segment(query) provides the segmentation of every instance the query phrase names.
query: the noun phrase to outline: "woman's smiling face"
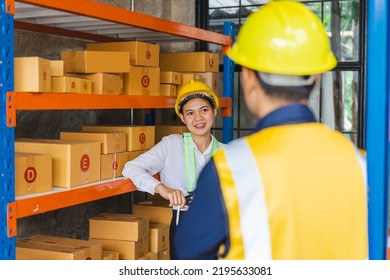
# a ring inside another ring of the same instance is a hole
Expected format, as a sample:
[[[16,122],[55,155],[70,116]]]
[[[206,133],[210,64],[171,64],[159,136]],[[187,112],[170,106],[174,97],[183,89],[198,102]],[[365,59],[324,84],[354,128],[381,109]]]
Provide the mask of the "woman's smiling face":
[[[182,110],[181,119],[188,128],[191,133],[198,136],[201,136],[209,134],[211,129],[217,112],[212,107],[209,102],[202,98],[194,98],[185,103]]]

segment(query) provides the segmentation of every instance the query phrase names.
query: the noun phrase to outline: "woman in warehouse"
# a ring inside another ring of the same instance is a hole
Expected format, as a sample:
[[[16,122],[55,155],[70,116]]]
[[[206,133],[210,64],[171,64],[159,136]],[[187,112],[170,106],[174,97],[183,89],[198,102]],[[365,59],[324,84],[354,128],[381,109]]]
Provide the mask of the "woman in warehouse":
[[[133,160],[126,163],[122,172],[123,176],[130,178],[139,191],[147,192],[153,195],[156,193],[169,201],[169,206],[184,209],[185,205],[190,203],[193,198],[192,194],[195,189],[197,177],[202,169],[218,148],[222,145],[211,133],[212,128],[219,104],[216,94],[204,82],[192,80],[181,87],[177,95],[175,106],[175,111],[182,121],[187,127],[189,132],[182,135],[174,134],[165,137],[150,150]],[[178,211],[173,211],[173,215],[170,230],[170,240],[173,240],[178,222],[177,215],[183,216],[186,212]],[[176,259],[172,241],[171,241],[171,259]],[[160,180],[156,179],[153,175],[160,174]]]

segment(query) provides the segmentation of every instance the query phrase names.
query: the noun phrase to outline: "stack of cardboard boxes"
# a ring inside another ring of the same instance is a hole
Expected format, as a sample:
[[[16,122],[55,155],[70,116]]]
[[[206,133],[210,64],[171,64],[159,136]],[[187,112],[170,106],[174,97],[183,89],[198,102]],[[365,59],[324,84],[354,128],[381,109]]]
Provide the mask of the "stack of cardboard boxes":
[[[66,51],[61,51],[61,60],[52,60],[39,57],[15,57],[14,76],[15,91],[36,92],[53,92],[95,94],[115,94],[159,96],[160,82],[160,76],[159,59],[160,49],[159,45],[135,41],[131,42],[105,43],[95,43],[87,44],[86,50]]]
[[[114,132],[110,133],[96,132],[60,132],[60,140],[86,141],[101,142],[100,169],[100,180],[110,179],[120,177],[122,176],[122,171],[124,166],[127,161],[126,144],[126,134],[123,132]]]
[[[119,259],[126,260],[135,260],[143,256],[149,252],[149,219],[145,216],[137,216],[129,214],[107,213],[103,213],[89,219],[89,240],[102,243],[103,250],[119,252]]]
[[[155,126],[144,126],[110,125],[95,125],[93,126],[83,126],[82,129],[83,132],[91,132],[112,133],[116,133],[121,132],[126,134],[126,141],[127,161],[133,159],[143,153],[147,150],[153,147],[155,142]]]
[[[15,143],[15,166],[16,192],[17,196],[51,191],[52,187],[70,188],[102,180],[122,177],[122,171],[125,164],[152,147],[155,142],[155,126],[82,126],[82,132],[60,132],[60,139],[38,139],[16,138]]]
[[[117,95],[123,93],[123,87],[122,74],[128,72],[127,62],[129,59],[129,52],[92,51],[61,51],[61,58],[64,62],[65,73],[70,76],[84,78],[92,81],[92,94],[112,94]]]
[[[53,186],[58,187],[68,188],[89,183],[95,182],[100,180],[100,142],[73,141],[54,139],[25,139],[19,138],[15,140],[15,153],[41,154],[48,155],[51,160],[42,161],[38,161],[38,156],[34,156],[27,164],[25,169],[22,165],[16,165],[17,182],[19,177],[24,184],[16,184],[16,190],[22,189],[22,191],[27,189],[33,193],[34,188],[29,188],[33,182],[25,179],[34,177],[34,168],[36,171],[36,178],[41,175],[46,176],[51,176]],[[42,173],[42,169],[46,169],[46,173]],[[50,178],[45,179],[50,180]]]
[[[124,83],[123,91],[125,95],[140,95],[155,96],[159,95],[160,74],[159,61],[160,48],[159,45],[136,41],[131,42],[96,43],[91,44],[87,44],[87,51],[92,51],[126,52],[130,55],[126,61],[127,65],[123,75],[123,85]]]
[[[220,90],[219,85],[220,76],[219,69],[219,55],[215,53],[209,52],[181,52],[177,53],[161,53],[160,58],[160,65],[161,71],[173,71],[181,73],[181,85],[185,84],[191,80],[199,80],[204,82],[218,95]]]
[[[103,213],[89,219],[89,240],[85,240],[43,235],[35,235],[21,239],[16,241],[16,259],[19,260],[169,260],[169,226],[165,224],[150,223],[148,217],[130,214],[108,213]]]
[[[167,96],[176,97],[178,88],[182,83],[182,77],[181,73],[176,72],[172,71],[161,71],[160,74],[160,95],[163,96]]]

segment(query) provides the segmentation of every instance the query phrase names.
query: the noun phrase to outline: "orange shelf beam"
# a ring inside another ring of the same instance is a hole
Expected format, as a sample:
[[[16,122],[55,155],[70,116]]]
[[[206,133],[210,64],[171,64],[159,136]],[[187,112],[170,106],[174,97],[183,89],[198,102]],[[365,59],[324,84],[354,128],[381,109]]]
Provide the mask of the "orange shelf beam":
[[[101,199],[118,195],[134,191],[137,189],[129,179],[119,179],[115,181],[102,182],[88,186],[84,186],[45,193],[34,197],[17,199],[14,203],[13,201],[8,208],[9,215],[8,216],[8,227],[9,225],[8,235],[15,236],[17,235],[15,221],[20,218],[26,217],[72,206]]]
[[[154,31],[195,40],[205,41],[223,46],[230,46],[232,43],[232,38],[229,36],[205,30],[188,25],[175,22],[151,16],[109,5],[89,0],[68,0],[64,1],[42,0],[17,0],[20,2],[75,14],[107,21],[146,29]]]
[[[21,110],[73,110],[102,109],[157,109],[174,108],[175,101],[175,97],[157,96],[139,96],[117,95],[106,95],[108,94],[96,95],[73,94],[67,93],[40,93],[18,92],[7,92],[7,97],[6,101],[7,105],[7,125],[10,127],[16,127],[16,111]],[[223,116],[231,116],[231,98],[221,97],[219,98]]]

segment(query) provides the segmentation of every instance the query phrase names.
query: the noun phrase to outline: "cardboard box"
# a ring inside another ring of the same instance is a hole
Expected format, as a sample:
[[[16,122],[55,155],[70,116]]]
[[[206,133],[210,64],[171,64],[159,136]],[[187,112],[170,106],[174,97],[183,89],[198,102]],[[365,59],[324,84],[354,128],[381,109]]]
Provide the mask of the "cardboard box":
[[[135,260],[141,257],[146,254],[149,250],[149,239],[147,234],[146,236],[138,241],[132,241],[122,240],[110,239],[90,238],[90,240],[94,241],[103,242],[103,250],[115,251],[119,253],[119,260]]]
[[[158,253],[158,260],[170,260],[170,250],[169,249],[159,252]]]
[[[160,67],[162,71],[190,72],[219,72],[219,54],[210,52],[181,52],[177,53],[160,53]]]
[[[102,253],[102,260],[119,260],[119,252],[115,251],[103,250]]]
[[[115,178],[123,176],[122,175],[123,168],[126,163],[128,160],[128,156],[127,152],[119,152],[121,153],[117,153],[101,155],[101,171],[100,180],[110,179]]]
[[[64,61],[62,60],[50,60],[50,68],[51,76],[65,76],[64,65]]]
[[[158,260],[158,254],[155,252],[149,252],[147,253],[141,257],[136,260]]]
[[[85,249],[81,247],[69,247],[58,245],[49,244],[32,242],[21,240],[16,240],[16,260],[85,260]]]
[[[149,149],[154,146],[155,136],[155,130],[154,126],[133,126],[121,125],[117,126],[113,125],[97,125],[95,126],[82,126],[82,131],[87,132],[125,132],[127,135],[127,151],[132,151]]]
[[[87,44],[87,50],[96,51],[112,51],[129,52],[130,57],[129,62],[130,65],[146,66],[153,67],[159,67],[160,46],[156,44],[152,44],[138,41],[132,41],[130,42],[119,42],[99,43],[95,43]]]
[[[84,141],[101,142],[101,154],[109,154],[122,152],[126,151],[126,133],[122,132],[60,132],[60,139],[63,140],[80,141]]]
[[[172,71],[160,71],[160,83],[163,84],[171,84],[180,85],[181,83],[181,77],[182,79],[181,73]]]
[[[92,81],[87,79],[81,78],[81,94],[92,94]]]
[[[97,73],[101,72],[106,73],[121,73],[128,72],[129,52],[114,52],[92,51],[61,51],[61,58],[64,62],[65,73]]]
[[[160,70],[159,68],[139,66],[130,66],[128,73],[123,73],[123,85],[124,83],[123,90],[124,94],[128,95],[132,95],[139,96],[137,95],[155,96],[159,96],[160,74]]]
[[[187,126],[182,126],[174,125],[176,126],[162,125],[156,125],[155,128],[155,142],[156,144],[161,141],[164,136],[167,136],[173,134],[178,134],[183,135],[183,133],[189,132]]]
[[[198,73],[182,73],[182,85],[183,85],[191,81],[191,80],[198,81],[202,81],[203,83],[203,79],[202,76]]]
[[[89,219],[89,230],[90,238],[99,239],[128,240],[126,241],[138,241],[148,236],[149,232],[149,218],[146,216],[134,215],[130,214],[108,213],[103,213]],[[104,249],[112,250],[113,249],[106,248],[103,246]]]
[[[123,93],[123,83],[122,74],[100,73],[95,73],[93,74],[76,74],[76,76],[86,79],[91,81],[91,93],[94,94],[109,94],[118,95]]]
[[[162,96],[167,96],[176,97],[177,91],[177,86],[172,84],[160,84],[159,95]]]
[[[130,151],[127,152],[127,159],[128,161],[132,160],[136,158],[140,155],[147,151],[147,149],[144,150]]]
[[[46,244],[50,244],[54,245],[74,248],[78,249],[79,248],[83,249],[85,254],[83,259],[88,260],[102,260],[102,243],[100,242],[86,240],[70,238],[42,235],[35,235],[24,239],[25,241]]]
[[[38,193],[51,191],[52,187],[52,160],[50,155],[46,154],[22,153],[15,152],[15,195],[18,196],[35,193]]]
[[[217,72],[219,73],[211,72],[206,72],[204,73],[198,73],[202,78],[203,82],[206,83],[218,96],[220,93],[220,87],[219,83],[220,79],[220,75],[223,73]]]
[[[133,205],[133,214],[139,216],[145,216],[149,217],[149,221],[152,223],[166,224],[170,225],[172,217],[172,207],[169,207],[169,201],[165,200],[147,200],[149,201],[144,201]]]
[[[72,77],[67,77],[64,76],[60,77],[51,77],[51,90],[52,92],[71,93],[81,93],[82,89],[81,83],[81,79],[80,78]]]
[[[150,223],[149,226],[149,250],[152,252],[160,252],[170,248],[169,237],[169,224]]]
[[[69,188],[76,186],[93,182],[100,180],[100,142],[85,142],[45,139],[19,139],[21,138],[15,140],[15,151],[18,152],[39,153],[52,155],[52,164],[53,186],[60,187]]]
[[[27,92],[51,92],[51,79],[50,64],[50,60],[39,57],[14,57],[14,91]]]

